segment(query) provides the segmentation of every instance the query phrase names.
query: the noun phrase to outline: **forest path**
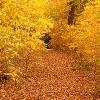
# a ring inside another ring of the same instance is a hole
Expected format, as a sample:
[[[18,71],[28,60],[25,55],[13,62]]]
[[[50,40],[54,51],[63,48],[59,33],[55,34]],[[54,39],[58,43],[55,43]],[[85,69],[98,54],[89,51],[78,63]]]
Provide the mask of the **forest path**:
[[[93,73],[92,73],[88,71],[79,70],[75,69],[76,64],[72,56],[72,55],[65,53],[61,51],[53,50],[48,50],[48,52],[42,54],[43,60],[43,65],[40,69],[38,68],[34,69],[34,70],[31,77],[26,77],[24,81],[23,88],[20,88],[16,87],[13,85],[7,86],[6,84],[5,90],[6,90],[4,94],[6,95],[0,99],[1,100],[99,100],[94,97],[95,93],[95,82]],[[12,99],[7,99],[10,97]],[[5,99],[2,99],[3,98]]]

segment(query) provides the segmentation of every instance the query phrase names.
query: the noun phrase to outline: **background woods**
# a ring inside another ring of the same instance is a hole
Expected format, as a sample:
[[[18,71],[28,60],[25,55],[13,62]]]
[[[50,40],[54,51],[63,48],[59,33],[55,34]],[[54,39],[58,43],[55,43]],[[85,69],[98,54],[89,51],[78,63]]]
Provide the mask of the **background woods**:
[[[59,82],[62,81],[63,85],[68,85],[67,82],[71,82],[71,88],[67,91],[73,90],[72,87],[76,87],[77,84],[76,79],[79,80],[75,77],[81,77],[83,83],[90,78],[94,82],[90,81],[92,83],[90,84],[87,82],[86,86],[90,85],[87,87],[79,85],[87,93],[90,93],[90,95],[94,95],[94,91],[92,94],[92,89],[96,90],[96,96],[98,93],[98,97],[100,97],[100,90],[98,85],[97,80],[99,80],[100,72],[100,19],[100,0],[0,0],[0,82],[1,90],[2,85],[9,81],[11,81],[23,85],[22,89],[27,82],[26,81],[30,82],[33,88],[33,83],[40,86],[43,83],[51,85],[50,83],[55,84],[53,79],[55,79],[60,88]],[[71,81],[69,77],[66,83],[65,80],[70,76],[74,76]],[[81,91],[79,95],[84,92],[80,89],[77,91]],[[42,83],[38,82],[38,78],[40,78],[40,81],[43,81]],[[48,77],[48,79],[42,79],[42,77]],[[42,100],[39,96],[36,100]],[[84,99],[80,99],[80,97],[76,97],[81,100],[86,100]],[[95,100],[96,97],[92,97],[94,98],[90,100]],[[44,91],[39,90],[38,89],[39,93]],[[76,100],[75,98],[71,100]],[[86,80],[83,78],[86,77]],[[60,72],[60,76],[58,75]],[[72,84],[72,82],[76,82],[74,83]],[[0,93],[2,92],[0,89]],[[75,86],[72,85],[76,84]],[[31,78],[34,77],[34,79]],[[55,90],[61,90],[57,89]],[[64,99],[59,99],[62,100]]]

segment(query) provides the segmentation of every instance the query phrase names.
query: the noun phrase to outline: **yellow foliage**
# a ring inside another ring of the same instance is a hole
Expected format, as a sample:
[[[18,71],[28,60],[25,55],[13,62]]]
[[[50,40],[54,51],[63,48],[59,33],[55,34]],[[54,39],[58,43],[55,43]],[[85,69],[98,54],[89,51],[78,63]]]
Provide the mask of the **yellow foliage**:
[[[2,72],[6,74],[11,75],[13,79],[17,77],[18,74],[20,77],[20,73],[27,67],[30,67],[30,63],[34,62],[39,59],[37,59],[39,55],[38,53],[44,50],[45,50],[45,46],[44,42],[39,39],[43,33],[48,32],[50,27],[52,27],[52,23],[49,20],[45,15],[46,7],[46,1],[44,0],[2,0],[4,1],[0,1],[0,64],[1,62],[0,68],[1,66],[3,67]],[[10,69],[12,68],[16,68],[14,70]],[[19,70],[20,68],[22,70]],[[19,73],[17,72],[19,71]],[[31,59],[31,62],[30,61]],[[12,66],[14,67],[11,67]],[[18,68],[18,71],[17,70]]]
[[[92,1],[89,1],[86,5],[84,9],[84,10],[78,18],[77,16],[76,23],[75,25],[67,25],[67,18],[62,20],[62,16],[59,16],[59,20],[56,21],[52,30],[50,34],[52,38],[50,46],[57,49],[59,48],[60,49],[69,50],[67,49],[76,50],[76,53],[81,54],[84,56],[84,61],[85,59],[88,63],[90,62],[94,62],[98,63],[100,59],[99,60],[100,54],[99,56],[100,52],[99,54],[100,46],[100,7],[99,9],[100,5],[100,1],[96,0]]]

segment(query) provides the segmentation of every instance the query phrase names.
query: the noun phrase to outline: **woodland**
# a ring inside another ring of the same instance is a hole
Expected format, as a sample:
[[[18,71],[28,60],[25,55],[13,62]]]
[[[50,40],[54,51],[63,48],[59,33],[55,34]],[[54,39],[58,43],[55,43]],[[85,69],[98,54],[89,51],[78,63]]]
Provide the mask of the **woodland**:
[[[100,0],[0,0],[0,100],[100,100]]]

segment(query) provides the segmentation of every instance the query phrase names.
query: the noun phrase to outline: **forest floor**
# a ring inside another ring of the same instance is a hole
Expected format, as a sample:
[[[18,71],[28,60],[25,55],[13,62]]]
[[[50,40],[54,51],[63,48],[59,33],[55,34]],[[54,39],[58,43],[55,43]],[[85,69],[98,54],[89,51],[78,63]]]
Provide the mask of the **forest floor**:
[[[31,72],[27,73],[27,76],[18,84],[12,81],[8,81],[1,85],[0,88],[0,100],[100,100],[99,95],[99,90],[97,90],[96,85],[100,83],[100,78],[94,78],[94,75],[92,71],[86,71],[81,68],[79,69],[78,70],[77,65],[74,56],[69,54],[62,51],[52,50],[47,51],[49,52],[44,53],[44,52],[42,53],[43,61],[43,66],[38,68],[34,68]]]

